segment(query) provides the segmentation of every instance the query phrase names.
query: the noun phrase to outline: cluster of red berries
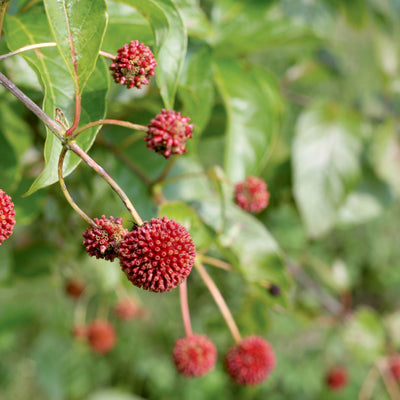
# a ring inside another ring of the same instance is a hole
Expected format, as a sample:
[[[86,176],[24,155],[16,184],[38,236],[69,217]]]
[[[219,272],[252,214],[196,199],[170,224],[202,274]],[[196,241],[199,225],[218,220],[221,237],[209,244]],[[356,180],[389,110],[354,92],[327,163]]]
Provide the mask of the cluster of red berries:
[[[86,287],[85,283],[81,280],[73,278],[67,280],[64,287],[65,289],[66,294],[73,299],[76,300],[80,298],[86,288]]]
[[[121,240],[128,231],[128,230],[122,227],[122,218],[115,218],[111,216],[107,219],[103,214],[100,220],[96,218],[94,220],[98,227],[88,229],[82,234],[85,239],[83,243],[87,251],[91,256],[95,256],[97,258],[103,258],[112,261],[118,256],[118,250]]]
[[[397,382],[400,382],[400,354],[396,354],[396,355],[391,356],[388,361],[389,368],[394,378]]]
[[[192,138],[193,125],[189,123],[190,117],[182,117],[180,113],[170,110],[163,109],[151,122],[148,126],[147,137],[145,137],[146,142],[149,149],[161,154],[167,159],[174,154],[180,154],[187,152],[186,145],[187,139]]]
[[[186,143],[188,139],[193,137],[193,125],[189,123],[190,117],[182,117],[180,113],[172,110],[167,110],[163,109],[148,125],[147,129],[146,144],[149,149],[161,154],[167,159],[172,155],[187,152]],[[148,78],[155,73],[156,62],[153,54],[147,46],[136,40],[124,45],[118,51],[118,53],[110,67],[115,82],[119,84],[125,85],[129,88],[136,87],[140,89],[143,85],[149,84]]]
[[[139,318],[142,318],[146,316],[146,312],[137,302],[129,298],[125,298],[118,301],[115,305],[113,310],[116,317],[121,320],[126,321]]]
[[[325,377],[325,380],[327,385],[331,390],[336,391],[341,389],[345,386],[346,386],[348,379],[348,375],[347,370],[345,367],[341,366],[335,366],[330,369],[327,373]]]
[[[73,334],[76,339],[87,342],[92,350],[96,353],[101,354],[105,354],[112,350],[116,344],[117,338],[116,333],[114,327],[110,321],[103,319],[98,319],[91,322],[88,326],[82,325],[76,325],[73,329]]]
[[[126,44],[121,48],[119,48],[118,53],[114,61],[110,67],[115,82],[127,86],[127,88],[131,88],[136,87],[140,89],[142,86],[149,83],[148,78],[155,73],[156,62],[154,56],[149,47],[148,47],[136,40],[129,43],[130,44]]]
[[[275,356],[272,348],[268,342],[261,337],[253,335],[244,339],[239,343],[230,348],[225,355],[225,366],[228,373],[235,382],[240,385],[256,385],[262,383],[268,376],[275,366]],[[188,377],[196,377],[204,375],[214,367],[217,359],[217,354],[216,347],[207,336],[193,334],[176,340],[172,356],[178,372]]]
[[[194,262],[195,254],[195,246],[189,232],[179,223],[166,217],[154,219],[139,226],[135,225],[133,230],[129,232],[122,227],[120,219],[106,218],[102,215],[102,220],[94,219],[99,226],[95,228],[88,228],[83,235],[85,239],[84,244],[90,256],[107,259],[112,261],[115,257],[119,258],[122,269],[126,274],[129,280],[137,287],[156,292],[170,291],[184,281],[190,273]]]
[[[0,246],[13,232],[13,228],[15,224],[15,214],[14,205],[12,201],[10,196],[6,194],[3,190],[0,189]]]
[[[260,178],[252,176],[248,176],[244,182],[236,183],[235,188],[234,195],[236,204],[244,210],[248,212],[254,213],[258,213],[264,210],[268,206],[270,194],[267,189],[267,184]]]

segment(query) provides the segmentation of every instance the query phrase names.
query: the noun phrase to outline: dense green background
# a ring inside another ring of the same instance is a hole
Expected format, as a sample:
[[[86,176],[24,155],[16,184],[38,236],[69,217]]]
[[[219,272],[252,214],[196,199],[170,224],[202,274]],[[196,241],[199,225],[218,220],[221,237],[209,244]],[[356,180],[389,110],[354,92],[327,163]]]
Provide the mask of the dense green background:
[[[178,290],[160,295],[137,290],[128,283],[117,264],[88,258],[84,251],[81,234],[87,227],[68,205],[58,186],[56,167],[61,146],[36,118],[5,89],[0,90],[0,187],[14,198],[17,223],[14,235],[0,247],[0,398],[57,400],[212,399],[303,400],[356,399],[371,367],[400,348],[400,229],[400,149],[399,0],[316,1],[268,0],[106,0],[54,1],[12,0],[4,22],[0,48],[2,54],[33,43],[57,42],[57,47],[45,48],[1,61],[0,70],[53,117],[59,107],[71,124],[74,114],[74,88],[78,87],[83,97],[82,125],[106,116],[146,125],[164,107],[179,110],[195,124],[194,138],[188,144],[188,153],[178,159],[167,179],[149,190],[148,180],[156,179],[169,162],[148,150],[140,135],[119,127],[92,128],[77,138],[80,145],[123,187],[144,220],[165,214],[187,224],[199,250],[233,264],[234,272],[207,267],[228,303],[243,335],[258,334],[270,341],[277,355],[277,366],[266,382],[255,388],[236,387],[224,372],[222,357],[233,341],[212,299],[195,270],[187,280],[194,330],[214,339],[220,357],[216,369],[205,377],[190,380],[177,375],[170,358],[174,340],[183,335]],[[92,217],[108,216],[123,217],[126,228],[134,222],[110,187],[74,156],[66,160],[67,185],[78,204]],[[110,81],[109,60],[97,56],[99,49],[115,54],[124,43],[138,39],[153,48],[158,65],[150,88],[128,90]],[[74,341],[70,331],[73,323],[86,310],[87,321],[108,314],[119,334],[116,348],[105,356],[94,355],[85,344]],[[272,195],[269,207],[257,217],[248,215],[232,203],[233,184],[249,175],[263,176]],[[136,297],[148,311],[151,318],[124,323],[114,319],[111,310],[120,292]],[[333,394],[324,386],[325,371],[337,364],[348,367],[350,381],[345,389]],[[87,281],[85,296],[77,303],[65,295],[64,284],[72,276]],[[78,59],[78,78],[74,77],[66,34],[71,29]],[[391,399],[379,374],[371,399]],[[281,285],[283,295],[273,299],[263,286],[266,281]],[[155,202],[161,189],[167,201],[161,208]]]

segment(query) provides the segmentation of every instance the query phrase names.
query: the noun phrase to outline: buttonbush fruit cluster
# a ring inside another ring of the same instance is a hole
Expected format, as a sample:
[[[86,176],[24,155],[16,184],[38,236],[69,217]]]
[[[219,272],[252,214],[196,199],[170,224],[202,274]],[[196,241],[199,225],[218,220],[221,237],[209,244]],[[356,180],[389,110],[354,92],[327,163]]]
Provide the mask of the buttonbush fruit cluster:
[[[0,245],[13,233],[13,229],[15,224],[15,215],[14,204],[11,200],[11,197],[5,193],[1,188],[0,191]]]

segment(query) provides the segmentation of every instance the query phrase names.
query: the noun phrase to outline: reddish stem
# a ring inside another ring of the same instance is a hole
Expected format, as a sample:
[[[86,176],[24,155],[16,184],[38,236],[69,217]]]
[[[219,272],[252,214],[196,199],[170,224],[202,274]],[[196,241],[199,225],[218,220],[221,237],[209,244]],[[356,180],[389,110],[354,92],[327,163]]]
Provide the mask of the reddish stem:
[[[240,333],[231,313],[228,307],[219,290],[212,279],[209,275],[201,262],[197,258],[195,261],[195,265],[201,277],[208,288],[216,303],[219,308],[222,315],[231,333],[236,344],[240,344],[242,340]]]
[[[94,121],[87,124],[80,128],[71,136],[71,140],[75,139],[79,134],[88,129],[96,126],[109,125],[116,125],[124,127],[135,130],[138,130],[146,132],[148,128],[142,125],[136,124],[126,121],[111,119],[102,119],[100,120]]]
[[[180,297],[181,309],[184,327],[187,338],[188,337],[192,335],[192,330],[188,303],[187,290],[187,283],[185,280],[180,286],[179,288],[180,292]]]
[[[77,64],[76,53],[74,47],[72,35],[70,30],[69,21],[68,15],[65,9],[65,15],[67,22],[68,35],[68,39],[70,47],[75,77],[74,83],[75,85],[75,113],[73,125],[66,131],[66,137],[70,136],[75,130],[79,124],[81,112],[81,97],[79,85],[79,81],[77,68]]]
[[[72,134],[78,126],[80,120],[81,108],[81,96],[79,92],[79,87],[77,83],[76,82],[75,97],[75,113],[73,125],[66,131],[66,135],[67,137],[72,135]]]

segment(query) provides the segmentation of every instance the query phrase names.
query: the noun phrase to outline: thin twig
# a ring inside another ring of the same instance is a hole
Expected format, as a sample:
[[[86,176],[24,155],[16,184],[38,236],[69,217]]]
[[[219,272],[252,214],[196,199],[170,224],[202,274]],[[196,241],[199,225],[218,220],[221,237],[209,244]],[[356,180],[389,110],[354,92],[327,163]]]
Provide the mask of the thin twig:
[[[186,336],[191,336],[192,334],[192,328],[191,324],[189,308],[188,304],[187,287],[187,281],[184,281],[179,287],[180,293],[180,297],[181,309],[184,327]]]
[[[372,367],[366,376],[364,380],[361,388],[359,394],[358,400],[370,400],[372,395],[379,375],[379,371],[375,364]]]
[[[4,19],[4,17],[7,12],[9,5],[9,1],[7,0],[1,0],[0,9],[0,37],[1,37],[3,25]]]
[[[97,143],[107,148],[122,162],[135,174],[142,180],[142,182],[149,186],[151,185],[151,181],[149,177],[139,169],[139,167],[130,159],[126,156],[117,148],[103,138],[98,138]]]
[[[386,388],[392,400],[400,400],[400,392],[397,383],[394,378],[392,373],[388,367],[388,362],[386,358],[377,362],[377,366],[381,375]]]
[[[65,130],[60,126],[51,118],[35,103],[27,96],[14,84],[4,75],[0,71],[0,83],[17,98],[30,110],[49,128],[63,144],[67,141],[64,136]]]
[[[66,186],[63,175],[63,165],[66,154],[68,150],[65,146],[61,153],[59,158],[58,169],[58,175],[61,189],[65,197],[73,209],[90,225],[94,228],[97,228],[97,224],[82,210],[80,208],[73,199],[70,194]]]
[[[101,55],[105,57],[112,59],[110,60],[115,60],[116,58],[116,56],[107,52],[103,51],[100,50],[99,53],[99,55]]]
[[[236,344],[240,344],[242,340],[239,330],[228,307],[219,290],[199,259],[196,257],[195,264],[197,270],[208,288],[216,303],[231,333]]]
[[[105,172],[103,168],[96,163],[92,158],[75,143],[68,143],[68,139],[64,136],[65,130],[61,127],[27,96],[1,73],[0,74],[0,83],[15,96],[29,109],[49,128],[67,149],[72,151],[76,154],[100,175],[104,179],[106,180],[111,187],[119,196],[138,225],[142,225],[143,222],[140,216],[127,196],[117,183]]]
[[[199,178],[203,178],[209,175],[207,174],[209,173],[201,171],[203,172],[190,172],[181,174],[165,179],[161,182],[160,181],[160,185],[164,186],[186,179]]]
[[[41,43],[24,46],[16,50],[0,56],[0,61],[4,59],[8,58],[21,53],[27,51],[40,48],[53,47],[57,46],[55,42],[49,42],[45,43]]]
[[[165,179],[168,175],[172,169],[176,162],[178,158],[177,156],[173,156],[168,162],[168,163],[162,172],[159,176],[159,177],[155,179],[152,183],[154,185],[165,180]]]
[[[102,119],[97,121],[91,122],[76,130],[73,135],[70,136],[71,140],[75,139],[79,134],[88,129],[92,127],[103,125],[115,125],[124,127],[135,130],[143,131],[147,131],[147,127],[146,127],[142,125],[131,123],[131,122],[112,119]]]
[[[289,271],[293,276],[299,283],[310,291],[316,294],[320,300],[322,305],[330,312],[335,315],[341,315],[343,308],[342,304],[333,297],[323,291],[322,290],[319,285],[314,282],[299,265],[287,257],[286,256],[285,262],[287,267]]]
[[[232,270],[232,266],[230,264],[216,258],[203,255],[200,256],[201,261],[207,264],[223,269],[228,271]]]
[[[106,180],[111,187],[117,194],[121,199],[128,210],[138,225],[143,225],[143,221],[133,205],[125,193],[120,187],[103,168],[99,165],[85,152],[76,143],[66,144],[67,148],[72,151],[76,154],[94,170],[98,174],[104,179]]]

